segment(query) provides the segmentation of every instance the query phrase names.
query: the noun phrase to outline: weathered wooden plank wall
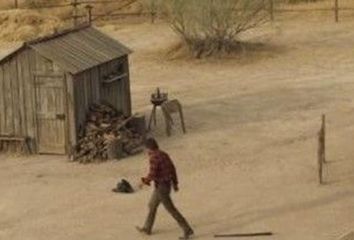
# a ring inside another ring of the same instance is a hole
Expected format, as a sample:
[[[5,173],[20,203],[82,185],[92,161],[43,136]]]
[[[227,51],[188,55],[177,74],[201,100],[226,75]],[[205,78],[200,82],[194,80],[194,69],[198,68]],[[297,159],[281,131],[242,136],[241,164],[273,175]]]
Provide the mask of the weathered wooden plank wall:
[[[119,111],[126,115],[126,109],[127,107],[125,101],[127,93],[124,90],[124,82],[128,80],[125,78],[122,79],[114,82],[113,83],[101,85],[100,92],[101,90],[101,96],[102,96],[101,100],[109,103],[112,105]],[[113,73],[117,73],[118,69],[122,67],[122,72],[118,74],[120,74],[124,73],[124,58],[120,58],[122,59],[112,61],[103,65],[100,66],[99,71],[100,69],[101,83],[104,79],[104,77],[108,75]]]
[[[19,97],[18,90],[19,90],[18,81],[17,67],[16,58],[12,58],[10,61],[10,75],[11,87],[12,103],[13,119],[13,123],[14,127],[13,131],[15,135],[21,135],[20,126],[21,119],[20,112],[19,108],[20,108],[18,101]]]
[[[103,101],[111,104],[119,111],[128,116],[131,114],[130,92],[125,91],[130,91],[129,82],[129,74],[121,80],[115,82],[107,85],[103,85],[102,82],[105,76],[114,73],[116,73],[122,63],[123,71],[129,71],[127,58],[123,58],[106,63],[74,76],[73,86],[75,98],[75,116],[77,133],[79,134],[80,130],[84,127],[84,123],[86,119],[86,115],[90,105],[94,103],[99,103]]]
[[[33,72],[36,71],[36,56],[35,58],[36,52],[33,50],[29,50],[29,49],[22,53],[25,55],[23,62],[24,64],[24,79],[27,84],[25,85],[26,93],[26,102],[25,109],[26,107],[27,125],[27,135],[33,139],[32,144],[33,150],[37,150],[38,148],[36,140],[38,139],[37,125],[36,110],[36,104],[35,106],[36,101],[34,80]]]
[[[17,75],[19,90],[18,88],[19,92],[18,104],[20,108],[20,121],[21,131],[22,133],[26,133],[27,132],[26,121],[27,115],[26,117],[25,110],[25,103],[26,105],[25,98],[25,93],[24,88],[25,90],[26,79],[23,78],[23,69],[22,65],[23,65],[22,60],[24,55],[20,55],[20,58],[17,57],[16,59],[17,69]]]
[[[123,90],[124,96],[123,103],[123,107],[124,105],[123,111],[126,116],[131,116],[132,114],[132,103],[131,98],[130,79],[129,58],[128,55],[123,58],[124,63],[123,68],[124,68],[124,72],[128,74],[126,76],[123,80],[123,85],[124,83]]]
[[[0,134],[7,135],[11,135],[26,136],[35,138],[34,117],[32,105],[33,103],[33,93],[34,91],[32,82],[30,61],[33,60],[29,58],[29,51],[23,51],[3,64],[0,68]]]
[[[75,125],[78,132],[85,125],[83,125],[86,119],[86,115],[90,105],[94,103],[100,103],[100,91],[99,93],[100,86],[99,81],[100,83],[100,77],[98,73],[98,68],[94,68],[74,76],[73,85],[75,99],[74,102],[75,109],[74,107],[76,121]]]
[[[0,134],[5,135],[25,136],[31,138],[31,149],[35,151],[37,150],[36,143],[38,139],[37,112],[36,96],[34,78],[35,74],[65,74],[56,64],[40,56],[34,50],[28,49],[18,53],[0,66]]]
[[[76,76],[74,79],[73,83],[75,99],[74,97],[74,102],[75,108],[74,106],[75,116],[75,123],[77,134],[79,134],[82,130],[85,119],[86,113],[88,108],[85,104],[84,82],[84,76],[81,74],[80,76]]]
[[[5,99],[5,89],[4,72],[4,68],[2,65],[0,68],[0,133],[5,132],[6,124],[6,118],[5,114],[6,110]]]
[[[11,80],[10,75],[10,71],[11,67],[10,62],[6,62],[3,67],[4,67],[4,79],[5,93],[4,91],[5,97],[5,103],[4,101],[5,107],[5,125],[4,134],[10,134],[8,135],[14,134],[14,128],[13,111],[12,92]]]

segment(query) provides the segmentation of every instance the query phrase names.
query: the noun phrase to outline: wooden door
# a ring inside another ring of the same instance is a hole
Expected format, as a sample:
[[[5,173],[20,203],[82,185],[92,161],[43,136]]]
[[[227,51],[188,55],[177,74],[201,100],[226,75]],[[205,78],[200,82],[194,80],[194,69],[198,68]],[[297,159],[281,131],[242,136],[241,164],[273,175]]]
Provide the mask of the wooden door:
[[[61,75],[51,75],[35,75],[36,99],[36,111],[38,135],[38,153],[61,154],[66,154],[66,117],[65,84],[65,76]]]

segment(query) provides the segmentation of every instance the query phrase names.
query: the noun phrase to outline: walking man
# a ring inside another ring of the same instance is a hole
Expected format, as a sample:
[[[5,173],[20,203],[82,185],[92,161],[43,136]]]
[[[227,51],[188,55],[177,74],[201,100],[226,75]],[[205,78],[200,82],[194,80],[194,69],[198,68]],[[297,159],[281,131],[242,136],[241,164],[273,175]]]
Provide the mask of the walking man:
[[[178,185],[178,180],[176,170],[174,165],[168,154],[160,150],[158,144],[154,138],[148,138],[145,143],[146,148],[149,156],[150,170],[148,175],[142,178],[141,188],[144,184],[149,186],[151,182],[154,182],[154,190],[149,205],[149,212],[144,225],[143,228],[137,227],[138,230],[143,233],[149,235],[151,234],[157,211],[159,204],[161,203],[183,230],[184,234],[180,239],[189,239],[194,234],[193,230],[183,216],[176,208],[170,196],[171,189],[172,187],[176,193],[179,190]]]

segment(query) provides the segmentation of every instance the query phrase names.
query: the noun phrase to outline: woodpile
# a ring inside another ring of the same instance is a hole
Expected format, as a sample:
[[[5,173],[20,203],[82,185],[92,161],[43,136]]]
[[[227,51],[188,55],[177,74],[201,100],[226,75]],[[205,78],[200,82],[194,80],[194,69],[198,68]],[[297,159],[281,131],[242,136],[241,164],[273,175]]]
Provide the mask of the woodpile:
[[[112,159],[117,159],[132,155],[142,151],[142,146],[143,136],[136,131],[134,127],[129,125],[130,121],[135,117],[133,116],[126,118],[111,106],[104,104],[94,104],[89,109],[85,126],[80,135],[80,139],[74,149],[73,160],[82,163],[100,162]]]

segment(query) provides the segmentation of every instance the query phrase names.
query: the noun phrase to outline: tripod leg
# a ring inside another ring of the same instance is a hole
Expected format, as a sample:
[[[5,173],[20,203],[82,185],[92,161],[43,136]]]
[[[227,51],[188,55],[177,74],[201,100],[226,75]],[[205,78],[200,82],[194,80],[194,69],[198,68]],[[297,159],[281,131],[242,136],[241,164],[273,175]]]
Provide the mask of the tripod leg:
[[[180,105],[179,110],[179,112],[181,120],[181,122],[183,133],[186,133],[185,123],[184,118],[182,107]]]
[[[171,136],[171,117],[167,111],[163,106],[162,109],[162,110],[165,121],[166,128],[166,132],[167,136]]]
[[[151,126],[153,118],[155,113],[155,108],[157,107],[154,106],[151,112],[148,126],[148,131],[152,130],[151,129]]]
[[[154,111],[153,115],[154,123],[155,127],[157,125],[156,114],[156,108],[158,107],[154,106]]]

